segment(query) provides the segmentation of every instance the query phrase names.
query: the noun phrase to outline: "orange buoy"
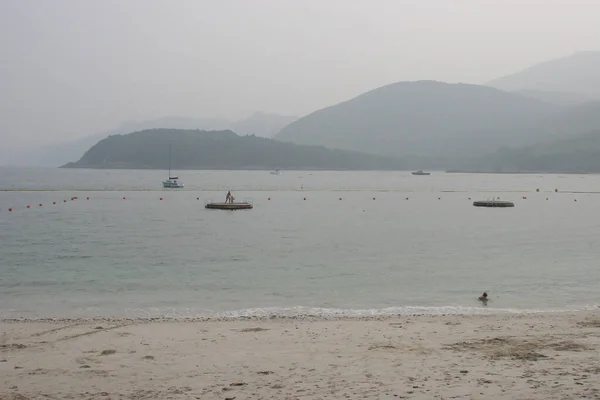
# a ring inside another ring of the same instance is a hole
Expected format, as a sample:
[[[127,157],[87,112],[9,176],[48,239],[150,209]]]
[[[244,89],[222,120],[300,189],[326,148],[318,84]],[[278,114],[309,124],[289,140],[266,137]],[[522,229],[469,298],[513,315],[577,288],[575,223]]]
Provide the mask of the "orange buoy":
[[[7,209],[10,211],[8,212],[12,212],[13,209],[11,208]]]

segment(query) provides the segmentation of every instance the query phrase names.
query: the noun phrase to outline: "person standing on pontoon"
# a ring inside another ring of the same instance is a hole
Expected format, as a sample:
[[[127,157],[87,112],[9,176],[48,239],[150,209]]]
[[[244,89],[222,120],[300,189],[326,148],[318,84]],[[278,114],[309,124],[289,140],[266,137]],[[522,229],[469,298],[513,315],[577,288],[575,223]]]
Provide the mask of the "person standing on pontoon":
[[[225,203],[231,203],[232,201],[233,196],[232,195],[230,191],[229,190],[226,196],[226,200]]]

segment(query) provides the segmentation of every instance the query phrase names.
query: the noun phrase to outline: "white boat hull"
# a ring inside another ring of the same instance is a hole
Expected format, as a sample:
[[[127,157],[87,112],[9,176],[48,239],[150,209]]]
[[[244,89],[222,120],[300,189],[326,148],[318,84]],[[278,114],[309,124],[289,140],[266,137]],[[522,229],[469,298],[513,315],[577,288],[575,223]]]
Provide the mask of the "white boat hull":
[[[173,180],[167,180],[162,182],[163,184],[163,188],[175,189],[184,188],[184,186],[183,184]]]

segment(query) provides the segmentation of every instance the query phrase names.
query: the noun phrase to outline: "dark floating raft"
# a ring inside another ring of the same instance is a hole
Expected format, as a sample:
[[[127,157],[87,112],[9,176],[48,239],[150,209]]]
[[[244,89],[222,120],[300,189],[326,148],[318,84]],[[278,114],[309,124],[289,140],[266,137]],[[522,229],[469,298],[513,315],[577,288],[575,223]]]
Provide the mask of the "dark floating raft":
[[[205,208],[208,209],[233,210],[244,210],[253,208],[253,204],[246,202],[238,202],[230,203],[220,202],[212,203],[206,203]]]
[[[479,207],[498,207],[503,208],[510,207],[514,207],[514,203],[513,202],[497,200],[486,200],[482,201],[475,201],[472,206]]]

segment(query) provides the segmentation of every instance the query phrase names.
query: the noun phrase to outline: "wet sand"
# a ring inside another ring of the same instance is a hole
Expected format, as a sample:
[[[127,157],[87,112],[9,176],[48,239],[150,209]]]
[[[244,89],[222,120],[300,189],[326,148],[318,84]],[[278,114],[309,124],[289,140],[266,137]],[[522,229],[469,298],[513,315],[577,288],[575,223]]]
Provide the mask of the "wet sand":
[[[418,316],[385,318],[327,319],[306,317],[218,321],[136,321],[132,320],[10,321],[0,322],[0,399],[262,399],[600,399],[600,310],[576,313],[460,316]]]

